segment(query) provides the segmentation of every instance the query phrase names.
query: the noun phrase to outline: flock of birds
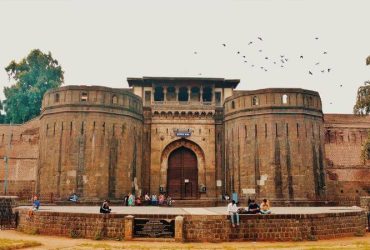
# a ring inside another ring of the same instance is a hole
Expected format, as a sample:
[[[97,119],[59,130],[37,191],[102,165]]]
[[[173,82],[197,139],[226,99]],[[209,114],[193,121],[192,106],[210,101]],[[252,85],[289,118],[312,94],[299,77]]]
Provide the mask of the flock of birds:
[[[306,58],[304,54],[300,54],[298,58],[297,55],[294,57],[288,57],[282,53],[278,56],[272,57],[268,55],[264,55],[264,51],[261,48],[263,44],[264,40],[260,35],[254,40],[247,43],[248,47],[252,49],[258,48],[258,53],[256,54],[261,54],[261,59],[269,63],[270,65],[269,67],[262,65],[258,65],[252,62],[254,58],[247,56],[247,53],[242,53],[241,50],[230,49],[231,53],[232,53],[239,57],[239,58],[243,64],[246,64],[253,68],[260,68],[262,71],[267,72],[269,71],[270,67],[274,66],[282,69],[286,68],[290,62],[295,60],[299,61],[304,62]],[[318,74],[331,73],[332,68],[328,67],[324,67],[324,65],[319,61],[315,61],[310,64],[310,68],[306,69],[309,76],[313,76],[314,74]],[[226,49],[232,47],[225,43],[222,43],[221,46]],[[320,53],[324,56],[328,56],[328,51],[322,50]],[[313,40],[319,40],[319,37],[315,36]],[[198,55],[198,51],[194,51],[194,55]],[[337,85],[340,87],[343,87],[342,83]],[[197,74],[200,76],[203,74],[199,73]]]
[[[266,60],[270,60],[274,65],[280,66],[280,68],[285,68],[290,60],[287,56],[283,55],[279,55],[281,56],[277,58],[272,59],[274,58],[268,56],[264,56],[265,61]],[[243,63],[248,64],[249,60],[245,54],[238,50],[234,52],[236,53],[235,54],[241,57]],[[252,46],[256,44],[261,43],[264,41],[262,37],[257,37],[258,41],[252,41],[248,42],[248,46]],[[322,73],[326,73],[324,72],[330,73],[332,69],[330,68],[323,68],[319,71]],[[266,72],[269,70],[266,66],[259,66],[260,69]],[[312,69],[308,69],[307,72],[310,76],[314,74],[314,70]],[[304,55],[300,55],[299,58],[300,60],[304,60]],[[224,44],[220,44],[225,48],[229,46],[225,43],[222,43]],[[327,50],[322,52],[323,56],[328,54]],[[250,67],[256,67],[256,65],[252,63],[250,63]],[[264,53],[262,49],[258,49],[259,54],[260,53]],[[317,66],[320,65],[320,62],[317,62],[313,65]],[[199,53],[196,51],[194,51],[194,54],[196,55]],[[319,37],[315,37],[315,40],[319,40]],[[201,76],[201,73],[197,74]]]

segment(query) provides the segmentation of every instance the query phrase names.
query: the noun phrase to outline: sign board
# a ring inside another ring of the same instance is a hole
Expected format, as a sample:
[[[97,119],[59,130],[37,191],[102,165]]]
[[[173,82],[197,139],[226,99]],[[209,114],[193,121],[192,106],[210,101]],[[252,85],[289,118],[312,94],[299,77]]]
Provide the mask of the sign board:
[[[177,137],[182,137],[182,138],[191,136],[191,132],[187,131],[176,131],[175,134]]]
[[[255,194],[255,189],[242,189],[243,194]]]
[[[184,179],[185,184],[186,183],[189,183],[189,179]]]
[[[175,221],[172,219],[147,219],[135,218],[134,221],[134,228],[133,237],[144,238],[172,238],[174,237],[175,227]]]
[[[217,180],[216,183],[217,188],[218,187],[222,187],[222,181],[221,180]]]

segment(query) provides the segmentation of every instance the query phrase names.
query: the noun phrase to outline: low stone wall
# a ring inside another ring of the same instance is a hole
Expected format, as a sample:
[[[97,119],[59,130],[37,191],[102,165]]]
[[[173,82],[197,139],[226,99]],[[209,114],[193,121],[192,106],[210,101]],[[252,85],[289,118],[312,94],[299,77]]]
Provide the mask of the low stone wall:
[[[276,214],[270,215],[240,215],[241,222],[239,227],[232,228],[229,219],[227,215],[182,215],[184,219],[182,223],[183,237],[184,241],[193,242],[253,241],[291,241],[335,238],[365,233],[367,220],[365,211],[358,212],[353,212],[295,215],[280,215]],[[128,215],[120,214],[95,214],[46,212],[40,211],[29,214],[29,210],[23,208],[19,210],[19,217],[18,230],[30,233],[37,233],[49,235],[89,238],[96,239],[98,238],[131,239],[131,236],[124,234],[133,233],[125,227],[125,217]],[[132,215],[138,218],[175,219],[176,215]],[[179,231],[174,234],[178,235]]]

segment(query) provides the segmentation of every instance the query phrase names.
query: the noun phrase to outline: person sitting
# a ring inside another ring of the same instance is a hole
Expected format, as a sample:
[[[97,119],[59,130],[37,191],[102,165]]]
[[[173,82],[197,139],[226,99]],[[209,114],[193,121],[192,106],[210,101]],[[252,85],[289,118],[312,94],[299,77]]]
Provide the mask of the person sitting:
[[[248,207],[248,209],[247,213],[250,214],[256,214],[260,213],[260,209],[259,205],[255,202],[256,201],[252,199]]]
[[[32,210],[35,211],[39,210],[40,206],[40,200],[39,202],[38,198],[36,194],[33,199],[33,206]]]
[[[225,192],[224,199],[228,202],[230,200],[230,196],[226,193]]]
[[[263,214],[271,214],[270,206],[268,201],[267,199],[263,199],[263,201],[260,206],[260,213]]]
[[[151,200],[151,205],[154,206],[158,205],[158,202],[156,194],[153,194]]]
[[[150,197],[148,193],[146,193],[144,197],[144,200],[145,204],[143,204],[147,206],[150,205],[151,202]]]
[[[164,195],[162,194],[160,194],[158,200],[158,202],[160,206],[163,205],[164,205],[165,199]]]
[[[172,200],[172,199],[169,195],[166,200],[167,206],[172,206],[174,202],[174,200]]]
[[[227,211],[229,214],[231,219],[232,227],[235,227],[235,220],[236,218],[236,223],[238,227],[239,225],[239,217],[238,208],[234,200],[233,200],[228,204]],[[234,217],[235,215],[235,219]]]
[[[123,200],[124,206],[128,206],[128,203],[129,195],[125,195]]]
[[[101,207],[100,208],[100,213],[110,213],[111,211],[111,209],[109,207],[109,200],[104,200],[104,201]]]
[[[79,197],[75,194],[77,193],[73,193],[69,198],[69,201],[76,202],[77,202]]]
[[[139,196],[137,196],[135,202],[135,206],[141,206],[141,197]]]

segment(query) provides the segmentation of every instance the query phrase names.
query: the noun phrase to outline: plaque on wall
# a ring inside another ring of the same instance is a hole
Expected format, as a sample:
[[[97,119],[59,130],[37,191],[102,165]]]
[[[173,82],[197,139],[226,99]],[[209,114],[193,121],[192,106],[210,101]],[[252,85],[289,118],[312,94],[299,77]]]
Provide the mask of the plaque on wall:
[[[172,238],[174,237],[175,229],[175,221],[172,219],[147,219],[135,218],[134,221],[134,232],[133,237],[150,238]]]

